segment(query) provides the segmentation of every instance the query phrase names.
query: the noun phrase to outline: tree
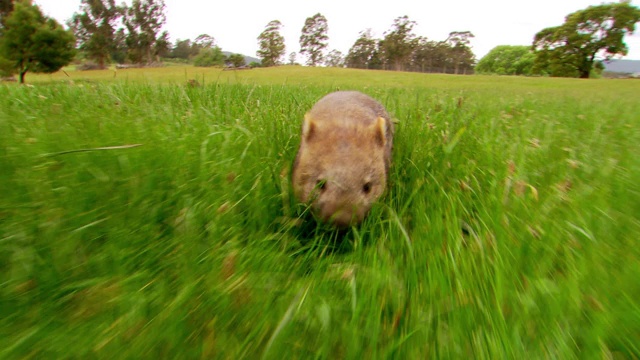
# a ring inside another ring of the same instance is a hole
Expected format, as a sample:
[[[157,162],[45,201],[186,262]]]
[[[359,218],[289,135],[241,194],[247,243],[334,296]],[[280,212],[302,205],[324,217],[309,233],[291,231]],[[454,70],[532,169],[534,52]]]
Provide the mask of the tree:
[[[4,27],[4,22],[6,18],[12,12],[13,8],[13,0],[0,0],[0,35],[3,33],[1,32]]]
[[[115,0],[81,0],[80,13],[75,13],[68,22],[69,27],[73,30],[81,50],[85,52],[87,58],[96,62],[100,68],[104,68],[109,61],[114,44],[116,21],[122,16],[122,9],[116,5]]]
[[[164,0],[133,0],[132,4],[126,11],[125,21],[124,22],[128,32],[126,41],[129,52],[129,57],[132,62],[137,63],[152,63],[155,59],[156,42],[159,40],[158,33],[166,21]]]
[[[494,48],[481,59],[475,68],[475,72],[483,74],[514,75],[532,75],[532,69],[535,56],[531,50],[530,46],[518,46],[502,45]]]
[[[296,65],[296,59],[297,55],[296,52],[292,52],[289,54],[288,61],[288,65]]]
[[[13,11],[13,0],[0,0],[0,39],[3,33],[4,25],[5,20],[9,14]],[[13,75],[14,71],[13,67],[12,62],[0,56],[0,77],[5,77]]]
[[[278,20],[272,20],[267,25],[264,31],[257,38],[259,46],[259,49],[256,54],[262,59],[262,66],[266,67],[280,65],[282,57],[285,53],[284,37],[279,33],[282,26],[281,22]]]
[[[128,50],[126,42],[126,34],[124,28],[119,28],[114,35],[113,46],[111,50],[111,56],[110,54],[111,59],[117,63],[121,64],[125,62],[127,57]]]
[[[192,54],[192,47],[191,40],[187,39],[183,40],[177,39],[171,51],[170,58],[176,58],[188,60]]]
[[[554,76],[589,78],[590,74],[598,60],[609,60],[616,55],[627,55],[628,49],[623,40],[625,35],[634,32],[636,23],[640,21],[640,9],[623,0],[624,2],[590,6],[583,10],[577,11],[566,16],[564,24],[555,27],[545,28],[535,35],[532,47],[535,53],[534,71],[539,71]]]
[[[318,13],[313,16],[306,19],[302,29],[302,33],[299,40],[301,49],[300,50],[300,54],[306,54],[307,58],[307,65],[314,66],[319,65],[323,59],[323,51],[329,45],[327,44],[328,38],[328,26],[327,19],[322,14]]]
[[[474,35],[469,31],[452,31],[449,35],[445,41],[451,44],[452,47],[460,46],[459,47],[465,46],[469,46],[471,38],[474,38]]]
[[[201,49],[199,53],[194,58],[194,66],[201,67],[205,67],[220,66],[224,65],[225,58],[220,48],[216,46],[212,47],[206,48]]]
[[[247,65],[244,56],[240,54],[230,54],[225,61],[227,64],[235,68],[239,68]]]
[[[423,37],[418,37],[415,41],[415,45],[411,57],[411,70],[415,71],[426,72],[462,74],[470,73],[475,62],[475,58],[469,47],[460,43],[456,40],[452,40],[452,35],[443,41],[439,41],[429,40]]]
[[[401,17],[396,18],[392,26],[392,30],[385,33],[385,37],[380,43],[380,49],[383,55],[384,60],[387,65],[391,65],[396,70],[403,70],[408,63],[414,48],[416,45],[416,38],[412,31],[417,22],[411,21],[406,15]]]
[[[451,53],[451,48],[450,44],[444,41],[430,41],[428,45],[431,51],[431,57],[430,61],[433,67],[433,68],[429,70],[431,72],[444,73],[453,73],[453,67]]]
[[[155,56],[160,58],[167,57],[170,55],[170,48],[169,35],[167,31],[163,31],[156,41],[154,47],[154,54]]]
[[[329,52],[325,58],[325,62],[326,66],[333,67],[344,67],[345,62],[343,54],[339,51],[334,49]]]
[[[378,56],[379,54],[377,40],[373,39],[370,28],[366,30],[360,32],[360,37],[355,42],[348,53],[345,60],[346,66],[352,68],[371,69],[378,68],[373,64],[380,63]]]
[[[454,74],[465,73],[472,70],[475,62],[475,57],[469,46],[471,38],[475,36],[469,31],[455,31],[450,33],[448,38],[444,41],[450,45],[450,52],[451,62],[454,68]]]
[[[214,37],[211,36],[207,34],[202,34],[198,36],[197,36],[194,41],[194,46],[198,47],[199,49],[206,48],[211,48],[215,46],[216,44]]]
[[[15,70],[11,61],[0,56],[0,77],[11,77],[15,72]]]
[[[5,20],[5,26],[0,43],[0,55],[10,62],[12,68],[18,71],[20,78],[20,83],[24,83],[24,79],[27,72],[52,73],[69,64],[75,55],[75,40],[72,33],[63,29],[61,25],[53,19],[45,17],[37,5],[32,5],[29,0],[14,2],[14,10]]]
[[[197,36],[193,42],[191,42],[191,46],[190,53],[189,57],[194,57],[198,55],[202,49],[207,49],[212,48],[216,46],[215,39],[211,36],[207,34],[202,34]]]
[[[476,59],[469,46],[473,33],[466,31],[462,32],[458,31],[450,33],[446,40],[440,41],[434,41],[422,36],[418,37],[413,34],[413,27],[417,24],[406,16],[395,18],[392,29],[385,33],[384,39],[380,40],[374,39],[370,30],[363,31],[349,51],[345,61],[347,67],[357,68],[376,69],[384,68],[388,69],[425,72],[458,73],[471,73]]]
[[[417,37],[412,55],[411,63],[413,71],[426,72],[431,72],[433,67],[434,49],[434,42],[429,41],[426,37]]]

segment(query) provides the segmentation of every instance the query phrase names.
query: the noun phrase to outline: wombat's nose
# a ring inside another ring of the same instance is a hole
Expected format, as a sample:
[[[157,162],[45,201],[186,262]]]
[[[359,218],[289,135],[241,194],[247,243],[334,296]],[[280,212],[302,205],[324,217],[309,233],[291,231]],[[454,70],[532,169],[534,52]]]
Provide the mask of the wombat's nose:
[[[357,216],[355,211],[350,211],[346,209],[339,209],[334,212],[329,214],[325,218],[328,222],[339,228],[345,228],[359,223],[359,220]]]

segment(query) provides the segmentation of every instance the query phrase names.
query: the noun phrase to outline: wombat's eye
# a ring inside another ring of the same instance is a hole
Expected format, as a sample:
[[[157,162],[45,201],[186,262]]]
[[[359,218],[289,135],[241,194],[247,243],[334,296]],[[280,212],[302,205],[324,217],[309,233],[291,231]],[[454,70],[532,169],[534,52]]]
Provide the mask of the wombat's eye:
[[[326,180],[322,179],[318,179],[316,182],[316,188],[321,190],[322,191],[326,189]]]
[[[367,182],[363,185],[362,190],[365,194],[368,194],[371,190],[372,185],[371,184],[370,182]]]

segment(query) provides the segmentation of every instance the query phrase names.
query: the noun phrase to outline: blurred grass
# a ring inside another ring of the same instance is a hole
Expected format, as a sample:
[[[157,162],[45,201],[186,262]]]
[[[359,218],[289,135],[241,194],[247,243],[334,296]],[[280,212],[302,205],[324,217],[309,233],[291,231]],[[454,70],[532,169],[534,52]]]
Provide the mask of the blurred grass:
[[[626,81],[431,75],[290,67],[236,72],[182,67],[129,71],[91,72],[27,76],[33,87],[0,86],[0,357],[7,358],[183,358],[638,358],[640,354],[640,249],[640,195],[638,191],[640,142],[638,82]],[[339,88],[361,90],[380,100],[398,121],[389,192],[361,227],[340,235],[299,220],[289,191],[288,172],[297,147],[300,118],[322,95]],[[135,148],[62,153],[64,151],[142,143]],[[201,86],[188,85],[195,78]]]

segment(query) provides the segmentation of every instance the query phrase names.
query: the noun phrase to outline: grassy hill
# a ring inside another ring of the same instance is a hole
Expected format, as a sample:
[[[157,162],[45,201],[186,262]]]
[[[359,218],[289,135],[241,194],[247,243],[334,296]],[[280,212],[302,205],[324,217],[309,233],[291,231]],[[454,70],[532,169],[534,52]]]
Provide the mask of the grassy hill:
[[[288,67],[242,71],[173,67],[169,68],[73,72],[26,76],[33,86],[0,85],[0,330],[0,358],[490,358],[636,358],[640,356],[640,250],[636,243],[640,237],[640,156],[638,81],[434,75],[339,69]],[[380,100],[398,121],[389,190],[362,226],[338,234],[301,217],[290,192],[289,171],[299,140],[302,115],[323,95],[337,89],[358,89]]]

